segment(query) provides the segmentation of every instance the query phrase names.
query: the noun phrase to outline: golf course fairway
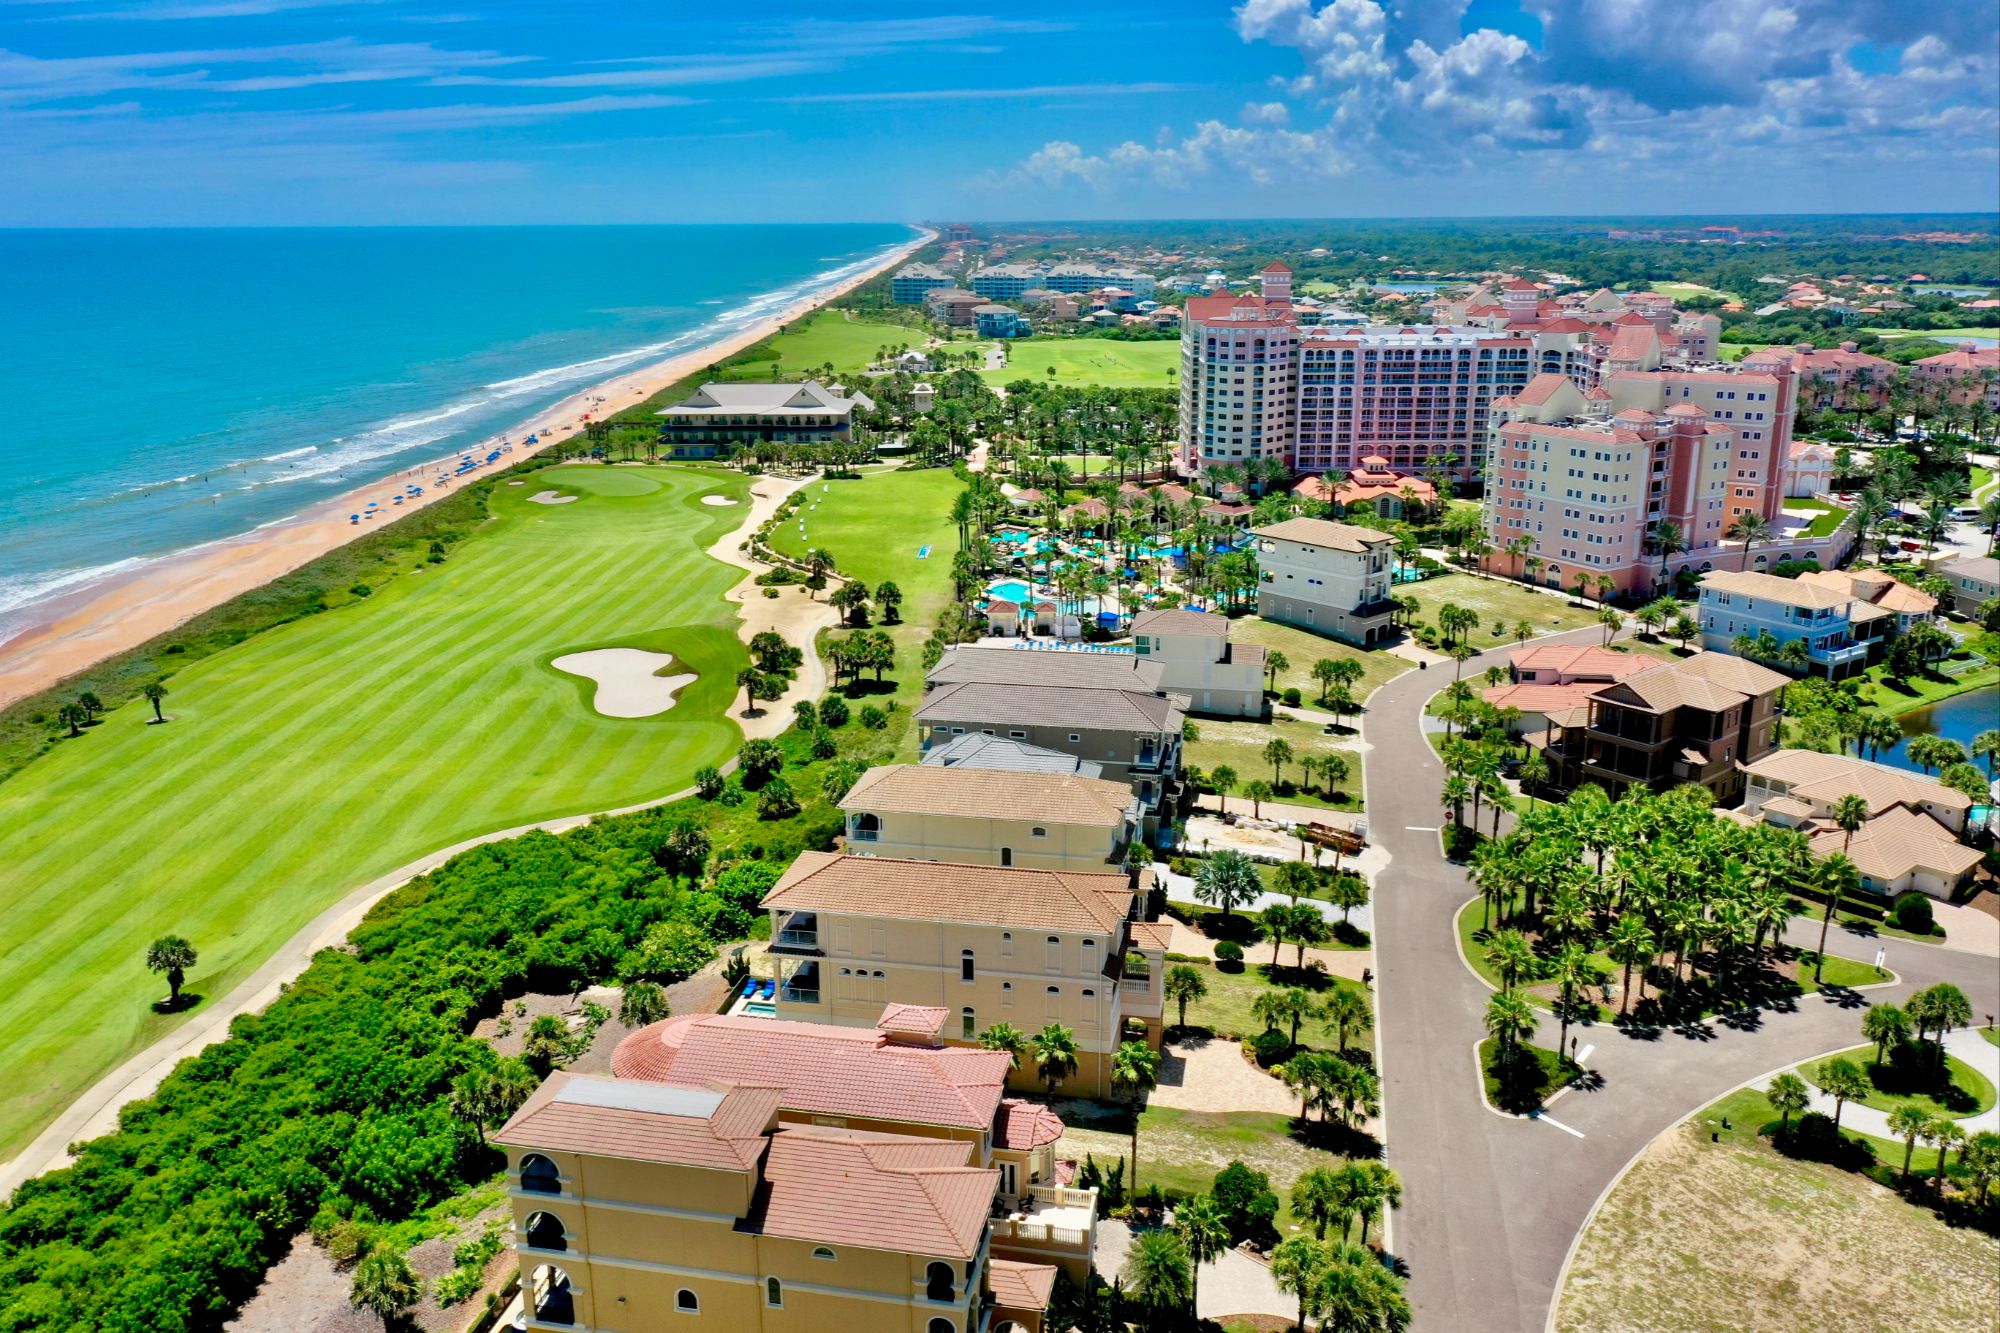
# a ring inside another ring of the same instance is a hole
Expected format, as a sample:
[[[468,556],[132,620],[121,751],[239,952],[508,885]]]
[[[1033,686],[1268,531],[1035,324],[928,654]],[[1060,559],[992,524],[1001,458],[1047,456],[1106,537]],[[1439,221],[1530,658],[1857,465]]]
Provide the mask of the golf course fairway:
[[[13,1076],[0,1089],[0,1157],[11,1156],[81,1090],[177,1021],[153,1012],[166,983],[143,968],[147,945],[165,933],[186,936],[200,952],[186,988],[212,1004],[329,904],[375,877],[456,841],[520,824],[647,801],[686,787],[698,766],[725,761],[741,740],[727,712],[745,656],[725,592],[744,575],[704,554],[746,511],[700,504],[704,492],[745,500],[748,479],[716,470],[575,465],[534,471],[526,486],[493,488],[490,519],[452,547],[446,561],[398,578],[369,598],[259,634],[171,676],[164,726],[137,700],[0,783],[0,1045]],[[647,717],[604,717],[591,708],[592,682],[550,667],[553,657],[610,647],[672,654],[670,672],[695,674],[669,710]],[[527,501],[546,487],[579,497],[559,507]]]

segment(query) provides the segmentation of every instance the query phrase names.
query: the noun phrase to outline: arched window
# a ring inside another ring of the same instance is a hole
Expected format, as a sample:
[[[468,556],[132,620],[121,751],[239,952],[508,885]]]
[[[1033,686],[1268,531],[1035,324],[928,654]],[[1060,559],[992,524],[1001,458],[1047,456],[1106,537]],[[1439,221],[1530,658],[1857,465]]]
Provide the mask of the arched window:
[[[535,1212],[527,1219],[526,1242],[532,1248],[560,1251],[566,1250],[566,1232],[560,1220],[548,1212]]]
[[[951,1320],[944,1318],[934,1318],[929,1321],[927,1328],[929,1333],[956,1333],[956,1326]]]
[[[972,1039],[976,1034],[976,1016],[974,1007],[968,1006],[961,1009],[961,1034],[963,1039]]]
[[[522,1157],[520,1165],[520,1188],[525,1192],[556,1194],[561,1192],[559,1173],[553,1162],[544,1156],[532,1153]]]
[[[766,1278],[766,1302],[769,1307],[783,1307],[783,1291],[781,1282],[776,1276]]]
[[[975,957],[973,949],[962,949],[961,954],[961,981],[973,981],[975,977]]]
[[[700,1313],[699,1300],[696,1294],[691,1289],[682,1288],[677,1291],[675,1299],[675,1307],[677,1311],[688,1313]]]
[[[927,1265],[926,1276],[926,1297],[934,1301],[954,1301],[957,1295],[956,1275],[951,1265],[937,1260]]]
[[[811,1256],[816,1259],[834,1260],[838,1257],[832,1248],[825,1246],[817,1246],[811,1251]]]
[[[861,813],[855,817],[853,827],[853,838],[858,841],[875,841],[880,839],[881,822],[878,816],[872,813]]]

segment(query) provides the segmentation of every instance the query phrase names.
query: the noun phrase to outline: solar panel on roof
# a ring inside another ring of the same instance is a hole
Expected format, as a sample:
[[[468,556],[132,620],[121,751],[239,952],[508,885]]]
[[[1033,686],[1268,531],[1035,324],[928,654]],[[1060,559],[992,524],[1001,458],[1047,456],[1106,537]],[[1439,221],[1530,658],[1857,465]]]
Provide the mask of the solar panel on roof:
[[[559,1103],[703,1119],[709,1119],[726,1095],[709,1089],[622,1079],[585,1079],[572,1077],[552,1100]]]

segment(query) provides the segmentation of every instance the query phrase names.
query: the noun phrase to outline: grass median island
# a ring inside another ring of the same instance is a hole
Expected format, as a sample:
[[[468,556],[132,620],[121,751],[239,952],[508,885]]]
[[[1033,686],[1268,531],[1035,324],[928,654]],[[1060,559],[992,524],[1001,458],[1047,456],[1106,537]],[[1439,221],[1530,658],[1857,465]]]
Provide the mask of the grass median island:
[[[1819,1328],[1871,1333],[1991,1333],[1994,1273],[2000,1265],[2000,1243],[1971,1227],[1952,1227],[1864,1177],[1828,1165],[1784,1157],[1759,1132],[1780,1119],[1759,1090],[1745,1088],[1659,1136],[1611,1191],[1583,1234],[1554,1312],[1557,1333],[1644,1329],[1649,1333],[1712,1333],[1717,1330]]]
[[[1002,387],[1021,378],[1070,386],[1093,385],[1117,388],[1174,388],[1181,352],[1177,339],[1130,341],[1081,336],[1062,338],[1015,340],[1007,344],[1008,359],[1005,368],[978,372],[988,385]]]
[[[1913,1047],[1907,1066],[1898,1059],[1885,1064],[1875,1061],[1876,1046],[1868,1043],[1801,1066],[1798,1073],[1809,1083],[1819,1086],[1818,1069],[1832,1059],[1844,1058],[1861,1067],[1875,1089],[1859,1104],[1888,1113],[1908,1104],[1935,1118],[1962,1118],[1978,1114],[1995,1104],[1995,1086],[1978,1071],[1956,1057],[1946,1056],[1948,1083],[1938,1078],[1923,1052]]]
[[[1478,1054],[1486,1101],[1494,1108],[1512,1114],[1526,1114],[1540,1109],[1549,1096],[1569,1079],[1572,1068],[1555,1050],[1521,1042],[1510,1048],[1502,1048],[1496,1039],[1488,1037],[1479,1043]]]
[[[142,966],[148,943],[166,933],[187,936],[201,953],[187,986],[208,1001],[222,996],[319,911],[365,882],[425,853],[498,828],[664,796],[734,751],[741,734],[727,714],[744,654],[724,591],[742,576],[704,553],[741,511],[700,505],[701,492],[744,493],[743,477],[694,469],[574,467],[541,470],[532,486],[490,491],[492,514],[440,564],[399,577],[371,597],[267,631],[175,674],[162,727],[139,700],[0,783],[0,938],[35,943],[0,954],[0,1043],[17,1075],[0,1092],[0,1153],[10,1154],[95,1078],[171,1026],[150,1007],[164,989]],[[549,667],[551,657],[606,646],[665,652],[696,676],[669,711],[647,718],[605,718],[590,708],[591,683]],[[580,496],[560,508],[527,503],[526,495],[543,486]]]

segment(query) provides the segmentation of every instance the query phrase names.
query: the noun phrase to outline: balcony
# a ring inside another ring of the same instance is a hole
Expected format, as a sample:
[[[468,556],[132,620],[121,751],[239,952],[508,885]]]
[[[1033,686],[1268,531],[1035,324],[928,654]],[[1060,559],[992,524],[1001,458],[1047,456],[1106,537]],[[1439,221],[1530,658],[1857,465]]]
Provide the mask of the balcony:
[[[795,966],[783,976],[777,995],[781,1003],[808,1005],[817,1005],[820,1001],[820,981],[817,961]]]
[[[996,1253],[1043,1263],[1051,1257],[1064,1254],[1089,1256],[1094,1249],[1098,1191],[1050,1184],[1033,1184],[1015,1209],[991,1221],[991,1244]]]
[[[784,917],[777,925],[772,937],[772,949],[778,952],[792,951],[817,954],[820,948],[816,914],[807,912],[797,912]]]

